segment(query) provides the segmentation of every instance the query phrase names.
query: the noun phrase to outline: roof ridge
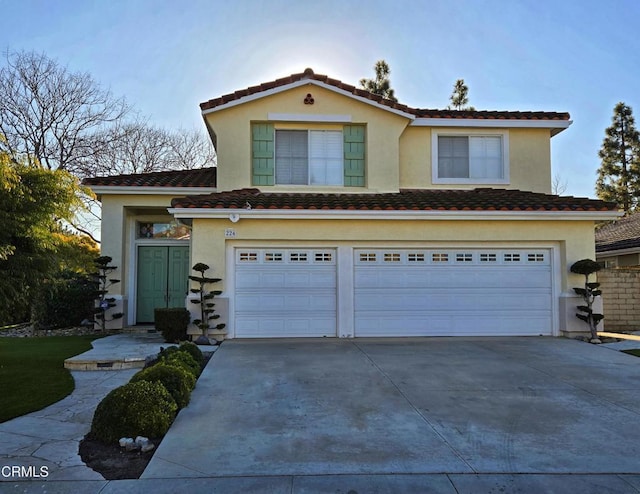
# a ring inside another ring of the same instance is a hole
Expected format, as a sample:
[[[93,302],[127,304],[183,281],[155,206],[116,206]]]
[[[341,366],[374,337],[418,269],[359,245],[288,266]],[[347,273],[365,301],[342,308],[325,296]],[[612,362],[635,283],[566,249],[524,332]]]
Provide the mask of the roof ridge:
[[[314,80],[337,88],[363,98],[371,100],[388,107],[408,113],[420,118],[461,118],[488,119],[569,120],[571,115],[567,112],[534,111],[492,110],[458,110],[413,108],[401,103],[383,97],[379,95],[323,74],[316,74],[311,68],[307,68],[302,72],[296,73],[270,81],[247,87],[200,103],[200,111],[206,111],[242,98],[305,80]]]

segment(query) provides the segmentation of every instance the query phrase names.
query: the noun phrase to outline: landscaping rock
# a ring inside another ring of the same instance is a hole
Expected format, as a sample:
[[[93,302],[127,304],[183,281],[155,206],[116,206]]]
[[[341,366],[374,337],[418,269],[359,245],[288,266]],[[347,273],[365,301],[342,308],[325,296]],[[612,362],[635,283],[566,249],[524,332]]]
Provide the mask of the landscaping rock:
[[[211,344],[209,339],[203,335],[200,335],[195,341],[196,344],[199,345],[209,345]]]
[[[155,448],[155,445],[149,441],[147,441],[141,448],[141,452],[144,453],[151,451]]]

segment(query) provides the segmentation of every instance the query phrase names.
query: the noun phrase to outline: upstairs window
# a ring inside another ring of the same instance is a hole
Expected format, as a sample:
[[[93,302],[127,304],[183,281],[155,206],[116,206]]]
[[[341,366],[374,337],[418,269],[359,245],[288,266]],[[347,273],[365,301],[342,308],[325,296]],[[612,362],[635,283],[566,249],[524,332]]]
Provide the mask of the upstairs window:
[[[275,130],[275,184],[310,185],[343,185],[343,135],[341,131],[317,130]]]
[[[433,145],[433,183],[508,183],[508,145],[506,131],[495,135],[475,134],[466,135],[434,134]]]
[[[256,186],[270,185],[337,186],[365,187],[365,125],[342,125],[342,130],[288,129],[278,129],[273,123],[252,123],[252,184]]]

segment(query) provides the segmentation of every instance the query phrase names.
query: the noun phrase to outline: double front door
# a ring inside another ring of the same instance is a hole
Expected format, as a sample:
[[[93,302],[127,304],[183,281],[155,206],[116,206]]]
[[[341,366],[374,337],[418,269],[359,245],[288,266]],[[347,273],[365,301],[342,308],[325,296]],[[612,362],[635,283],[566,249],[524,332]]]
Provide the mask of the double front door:
[[[154,308],[184,307],[188,288],[189,262],[189,246],[138,246],[136,323],[154,323]]]

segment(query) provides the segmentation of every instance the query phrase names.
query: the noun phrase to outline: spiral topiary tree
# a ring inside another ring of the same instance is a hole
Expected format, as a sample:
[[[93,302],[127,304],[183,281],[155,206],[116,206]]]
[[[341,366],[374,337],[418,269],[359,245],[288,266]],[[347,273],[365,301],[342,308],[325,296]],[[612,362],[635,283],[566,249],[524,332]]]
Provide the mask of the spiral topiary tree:
[[[591,342],[596,343],[600,341],[597,334],[597,327],[599,323],[605,316],[593,312],[593,303],[596,297],[601,295],[601,290],[599,290],[600,283],[596,282],[589,282],[589,276],[601,269],[601,265],[595,261],[588,259],[583,259],[576,262],[569,268],[572,273],[584,275],[585,279],[584,287],[574,288],[575,293],[579,295],[583,298],[584,304],[577,307],[580,312],[575,314],[578,318],[586,322],[589,326],[591,337]]]
[[[206,286],[220,282],[221,278],[210,278],[205,276],[205,272],[211,268],[203,263],[198,263],[193,266],[193,270],[199,273],[199,276],[189,275],[190,280],[198,283],[198,288],[193,288],[189,291],[197,296],[190,299],[191,302],[199,305],[200,311],[200,318],[194,319],[194,323],[202,332],[202,336],[197,339],[195,343],[208,343],[208,332],[210,329],[221,330],[225,328],[226,324],[220,323],[212,325],[210,321],[219,319],[220,315],[216,313],[214,300],[215,296],[219,295],[223,292],[218,290],[207,291]]]
[[[100,329],[104,332],[106,331],[106,323],[109,321],[119,319],[123,317],[123,313],[114,313],[110,314],[110,319],[107,319],[107,311],[117,306],[115,297],[108,297],[110,287],[120,282],[120,280],[107,277],[110,273],[118,268],[110,265],[112,258],[108,256],[101,256],[93,260],[97,271],[92,275],[97,285],[96,296],[96,306],[94,312],[94,323],[98,325]]]

